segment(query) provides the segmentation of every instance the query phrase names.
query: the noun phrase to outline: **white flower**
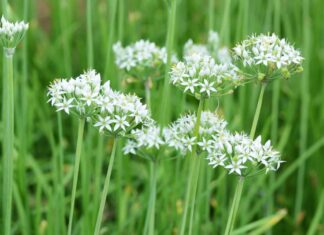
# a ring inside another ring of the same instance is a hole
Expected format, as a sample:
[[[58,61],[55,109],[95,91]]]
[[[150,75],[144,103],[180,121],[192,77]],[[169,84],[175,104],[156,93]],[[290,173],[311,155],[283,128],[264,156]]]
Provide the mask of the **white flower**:
[[[113,45],[113,50],[115,54],[115,62],[118,67],[133,76],[138,77],[142,79],[152,75],[153,72],[159,71],[160,67],[166,64],[167,60],[167,54],[165,48],[160,48],[154,43],[147,40],[140,40],[130,45],[125,47],[123,47],[120,41]],[[173,55],[171,60],[176,61],[176,57]]]
[[[135,141],[129,140],[128,140],[126,144],[123,148],[124,155],[125,154],[133,154],[135,155],[136,153],[137,145]]]
[[[149,156],[152,158],[158,157],[156,156],[152,156],[152,151],[154,152],[153,154],[157,152],[160,148],[165,143],[161,134],[161,129],[153,122],[151,122],[151,123],[144,127],[139,129],[136,129],[131,132],[131,136],[132,136],[131,140],[128,140],[124,148],[124,153],[127,154],[131,153],[132,154],[139,154],[139,155],[144,153],[145,156]]]
[[[239,44],[235,46],[233,50],[236,61],[242,63],[243,67],[247,69],[246,73],[250,73],[252,67],[252,71],[255,71],[255,74],[250,74],[250,77],[260,79],[259,74],[265,74],[260,78],[269,80],[275,79],[278,77],[278,73],[282,78],[289,78],[293,74],[302,71],[302,63],[304,59],[301,55],[300,51],[296,49],[284,39],[280,39],[275,34],[267,35],[261,34],[257,36],[253,35]]]
[[[0,29],[0,39],[1,43],[4,48],[9,48],[13,49],[16,47],[23,37],[29,26],[28,24],[23,21],[12,23],[8,21],[2,16],[1,20]]]
[[[234,172],[238,174],[239,175],[241,175],[241,169],[248,168],[245,166],[240,164],[242,163],[239,161],[232,161],[231,163],[224,167],[227,169],[229,169],[229,174],[233,173]]]
[[[109,81],[101,85],[101,81],[100,74],[96,73],[95,70],[89,70],[76,78],[55,80],[50,86],[48,90],[49,102],[57,108],[57,112],[63,110],[67,113],[72,113],[80,117],[92,122],[95,127],[99,129],[99,132],[109,135],[119,136],[123,136],[129,133],[131,130],[147,126],[152,120],[148,111],[146,105],[142,104],[137,96],[133,95],[126,95],[111,89]]]
[[[137,96],[133,95],[126,95],[120,92],[114,91],[110,88],[109,83],[105,83],[102,87],[98,98],[95,103],[96,110],[98,110],[96,115],[91,116],[92,123],[98,123],[95,126],[105,134],[110,135],[121,135],[123,136],[127,134],[132,130],[146,126],[152,121],[149,111],[147,109],[146,105],[142,104]],[[100,122],[100,117],[106,120],[110,120],[109,123],[110,128],[105,128],[103,123]]]
[[[113,122],[115,123],[114,127],[114,131],[116,131],[120,128],[125,131],[126,131],[126,127],[129,127],[129,124],[126,119],[127,118],[126,116],[122,116],[116,115],[114,118]]]
[[[226,122],[215,114],[210,112],[202,112],[201,116],[201,120],[199,132],[200,136],[201,137],[199,141],[193,136],[195,123],[197,119],[195,115],[186,115],[173,122],[169,127],[164,129],[163,134],[165,141],[166,145],[179,151],[182,155],[186,155],[186,153],[191,152],[194,146],[197,145],[197,152],[204,151],[208,151],[213,149],[214,141],[211,139],[213,135],[221,134],[226,126]]]
[[[194,44],[191,38],[185,43],[183,51],[184,57],[190,56],[194,54],[199,54],[203,56],[211,56],[211,55],[206,45],[200,44]]]
[[[72,98],[68,99],[64,97],[62,101],[60,102],[58,102],[54,105],[57,107],[57,111],[59,111],[64,110],[68,115],[69,113],[70,109],[75,106],[71,103],[75,100]]]
[[[200,92],[202,92],[203,94],[203,92],[207,93],[208,96],[210,96],[211,92],[217,93],[216,92],[218,91],[213,87],[215,82],[209,82],[209,81],[205,79],[203,82],[203,83],[200,84],[201,87]]]
[[[94,104],[99,102],[99,94],[101,87],[100,83],[101,81],[100,75],[94,70],[89,70],[79,76],[75,78],[67,79],[56,79],[50,86],[48,90],[49,101],[51,105],[57,107],[57,111],[65,110],[64,111],[69,114],[70,111],[77,115],[81,117],[88,117],[93,115],[96,111],[96,105]]]
[[[182,89],[186,92],[192,95],[197,96],[197,98],[223,95],[227,93],[232,89],[241,84],[241,80],[238,72],[238,68],[231,64],[217,64],[213,58],[209,56],[204,56],[200,54],[193,54],[184,58],[184,62],[179,62],[172,67],[170,74],[171,75],[170,80],[174,85]]]
[[[111,131],[112,130],[111,125],[114,121],[109,118],[111,117],[104,117],[98,116],[98,120],[94,125],[95,127],[99,127],[99,131],[101,132],[105,129],[109,131]]]
[[[226,169],[228,169],[230,174],[233,173],[240,175],[247,176],[254,173],[260,170],[265,169],[266,172],[271,171],[275,171],[279,168],[281,163],[283,162],[280,158],[280,153],[274,150],[273,151],[270,141],[268,141],[263,145],[261,141],[261,136],[257,137],[255,140],[251,140],[247,135],[239,133],[232,134],[225,131],[213,136],[211,144],[212,148],[207,150],[208,154],[207,158],[211,166],[215,167],[222,166]]]

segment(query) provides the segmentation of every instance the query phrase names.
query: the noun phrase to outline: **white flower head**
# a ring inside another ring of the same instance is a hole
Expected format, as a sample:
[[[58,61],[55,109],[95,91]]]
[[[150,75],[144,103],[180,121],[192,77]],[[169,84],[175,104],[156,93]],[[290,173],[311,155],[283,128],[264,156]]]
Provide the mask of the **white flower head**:
[[[14,49],[22,39],[24,36],[29,26],[29,24],[24,22],[25,21],[15,22],[13,23],[6,20],[3,15],[1,19],[0,30],[0,40],[3,47],[9,49]]]
[[[228,63],[222,64],[217,64],[213,58],[209,56],[204,56],[200,54],[192,54],[192,55],[185,57],[184,61],[176,63],[172,68],[170,73],[171,75],[170,81],[176,86],[181,89],[185,92],[198,98],[203,97],[207,98],[211,96],[220,96],[228,93],[237,86],[241,84],[241,79],[238,72],[238,68],[232,64]]]
[[[101,133],[108,135],[123,136],[138,128],[149,125],[152,121],[151,117],[146,105],[142,104],[139,98],[135,95],[125,94],[115,91],[111,89],[108,80],[101,88],[98,98],[95,103],[96,110],[99,110],[96,114],[91,116],[91,120],[95,127],[97,127]]]
[[[57,111],[61,111],[62,110],[68,114],[72,113],[77,115],[77,116],[86,118],[92,116],[96,111],[96,105],[95,105],[98,101],[101,87],[100,84],[101,80],[100,75],[94,70],[89,70],[75,78],[67,79],[57,79],[49,86],[48,90],[49,102],[52,106],[56,107]]]
[[[216,167],[221,166],[228,170],[229,174],[233,173],[237,175],[244,176],[248,176],[265,170],[266,174],[269,171],[275,171],[279,169],[281,163],[283,162],[280,157],[280,153],[274,150],[273,149],[269,140],[264,144],[261,143],[261,137],[256,138],[255,140],[251,140],[248,136],[242,133],[236,133],[232,134],[228,132],[226,137],[220,135],[214,136],[210,144],[212,147],[208,149],[208,156],[207,158],[211,166]]]
[[[195,115],[192,114],[183,116],[178,119],[174,122],[167,128],[163,129],[163,135],[165,140],[165,144],[171,148],[173,148],[178,151],[183,155],[185,155],[193,150],[194,145],[197,145],[197,152],[206,151],[211,150],[213,146],[211,146],[212,142],[212,136],[220,135],[224,131],[227,124],[226,122],[215,114],[210,112],[202,112],[200,125],[199,132],[200,138],[197,140],[194,136],[194,127],[197,119]]]
[[[279,78],[289,78],[292,74],[297,73],[302,71],[302,63],[304,59],[301,55],[300,51],[296,49],[284,39],[280,39],[276,34],[261,34],[259,35],[252,35],[247,39],[236,45],[233,49],[234,57],[236,62],[240,63],[242,68],[247,75],[248,73],[250,78],[256,78],[262,81],[268,81]]]
[[[157,153],[159,150],[164,144],[163,136],[161,134],[161,128],[155,123],[153,122],[148,125],[141,128],[135,129],[131,131],[131,139],[129,139],[126,143],[125,147],[123,149],[125,154],[142,155],[144,156],[142,157],[156,158]]]
[[[124,48],[120,41],[113,45],[113,50],[115,54],[115,62],[119,69],[123,70],[127,73],[131,75],[142,79],[149,76],[153,76],[157,72],[161,72],[162,66],[166,64],[167,60],[167,53],[165,48],[160,48],[154,43],[147,40],[140,40]],[[173,54],[173,60],[177,60]]]

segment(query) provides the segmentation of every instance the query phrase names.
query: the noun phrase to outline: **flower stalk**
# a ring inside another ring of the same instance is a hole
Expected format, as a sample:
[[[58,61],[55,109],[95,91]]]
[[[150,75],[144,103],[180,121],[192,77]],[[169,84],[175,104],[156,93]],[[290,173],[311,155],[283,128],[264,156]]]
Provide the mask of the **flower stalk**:
[[[160,122],[164,125],[167,123],[168,119],[169,105],[168,107],[169,101],[170,86],[169,81],[169,74],[171,66],[172,58],[172,52],[174,41],[175,30],[176,20],[176,10],[177,0],[171,0],[170,3],[170,9],[168,20],[168,27],[166,44],[167,52],[167,60],[165,72],[165,78],[163,88],[163,92],[161,106],[160,112],[161,118]]]
[[[79,120],[78,129],[77,143],[76,150],[76,157],[73,172],[73,183],[72,190],[71,203],[69,216],[68,229],[68,235],[71,235],[72,233],[73,216],[74,212],[74,208],[76,193],[77,186],[78,180],[79,171],[81,156],[81,152],[83,143],[84,127],[85,123],[85,119],[84,118],[80,118]]]
[[[227,223],[224,235],[231,235],[233,230],[237,214],[242,193],[244,184],[244,177],[240,177],[237,183],[236,189],[233,200],[230,212]]]
[[[150,192],[148,208],[146,217],[145,222],[144,230],[143,234],[148,235],[154,235],[155,225],[155,209],[156,197],[157,177],[157,162],[154,160],[153,159],[150,163],[150,180],[151,178],[150,185]]]
[[[102,219],[106,201],[107,196],[109,187],[112,169],[116,153],[117,141],[119,140],[116,138],[114,138],[114,144],[113,142],[112,152],[110,157],[109,164],[105,180],[104,185],[104,187],[101,196],[100,205],[97,217],[95,228],[94,235],[98,235],[100,234],[100,230]]]
[[[13,60],[14,48],[4,48],[4,65],[6,73],[3,83],[3,122],[4,127],[3,150],[3,221],[4,235],[10,235],[11,233],[12,200],[13,180],[13,172],[14,138],[14,93],[13,70]]]
[[[196,193],[199,174],[199,162],[200,164],[199,157],[198,159],[196,152],[197,148],[197,144],[193,146],[190,162],[191,161],[189,176],[189,180],[188,181],[186,194],[185,201],[184,213],[183,214],[181,226],[180,235],[184,235],[186,226],[187,218],[188,214],[189,204],[191,205],[191,213],[192,215],[194,211],[195,197]],[[203,109],[205,99],[201,98],[199,102],[199,106],[198,106],[196,123],[195,124],[193,136],[194,136],[196,141],[198,141],[199,137],[199,129],[201,120],[201,116]],[[191,231],[192,225],[192,220],[191,218],[189,227]]]
[[[238,209],[243,189],[245,179],[244,177],[240,177],[237,183],[237,184],[234,196],[231,207],[231,209],[226,226],[225,232],[224,235],[231,235],[234,227]],[[253,139],[255,135],[255,133],[259,118],[263,101],[264,93],[266,87],[266,83],[262,84],[261,89],[258,100],[256,110],[254,116],[252,125],[250,133],[250,138]]]

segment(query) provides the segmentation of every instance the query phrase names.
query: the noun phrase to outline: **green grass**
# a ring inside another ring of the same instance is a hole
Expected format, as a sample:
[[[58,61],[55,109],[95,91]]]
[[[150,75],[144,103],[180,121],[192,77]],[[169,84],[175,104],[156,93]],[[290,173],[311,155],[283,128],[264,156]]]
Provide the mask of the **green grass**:
[[[263,104],[255,134],[272,140],[275,147],[280,150],[285,161],[280,170],[274,174],[248,179],[246,178],[234,229],[234,234],[324,234],[323,198],[324,166],[324,104],[324,34],[322,10],[324,2],[320,0],[272,1],[212,0],[206,1],[178,0],[176,5],[174,0],[74,0],[8,1],[7,14],[3,9],[7,1],[2,0],[1,13],[30,22],[30,28],[23,41],[16,50],[14,59],[15,129],[13,158],[12,209],[11,234],[36,235],[66,235],[70,208],[78,121],[63,114],[58,115],[47,102],[46,91],[48,85],[54,78],[76,76],[91,66],[102,74],[105,80],[110,79],[113,88],[138,94],[145,100],[144,86],[132,86],[120,80],[122,76],[114,64],[111,46],[117,39],[127,44],[142,38],[151,40],[181,55],[183,44],[190,38],[197,42],[205,42],[209,28],[220,32],[224,44],[231,46],[251,33],[274,32],[287,39],[300,49],[305,57],[304,72],[286,81],[268,84],[264,92]],[[123,141],[119,140],[107,198],[101,225],[102,234],[143,234],[150,197],[150,165],[148,161],[123,155],[121,149]],[[94,231],[108,164],[114,143],[112,139],[97,135],[97,131],[86,124],[78,183],[73,218],[73,233],[87,235]],[[205,234],[222,234],[225,230],[237,179],[220,170],[207,167],[206,161],[201,161],[194,208],[194,216],[190,218],[191,205],[187,205],[188,216],[186,230],[190,224],[192,235]],[[151,234],[180,234],[185,206],[186,185],[190,175],[190,159],[176,158],[168,161],[162,157],[154,174],[156,182],[155,218],[147,223],[154,223],[154,233],[149,229]],[[224,116],[232,130],[250,132],[261,86],[251,84],[236,90],[232,96],[211,101],[205,106],[215,109]],[[179,117],[181,113],[197,110],[198,102],[190,97],[185,97],[180,91],[168,84],[168,72],[165,78],[152,86],[150,98],[154,118],[164,125]],[[8,159],[1,155],[0,175],[10,170]],[[3,191],[4,185],[1,177],[1,206],[7,206],[9,202]],[[9,141],[4,138],[6,127],[2,121],[0,132],[2,143]],[[1,208],[0,221],[1,235],[5,226]],[[6,113],[2,99],[1,110]],[[5,74],[5,68],[1,66],[1,74]]]

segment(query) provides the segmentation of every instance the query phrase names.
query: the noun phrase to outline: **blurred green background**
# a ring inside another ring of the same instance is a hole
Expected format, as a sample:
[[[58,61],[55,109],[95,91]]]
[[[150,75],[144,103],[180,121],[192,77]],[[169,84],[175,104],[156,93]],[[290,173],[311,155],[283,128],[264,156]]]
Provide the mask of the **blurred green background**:
[[[13,0],[7,2],[10,19],[24,19],[31,24],[27,36],[16,51],[15,60],[16,123],[15,127],[16,141],[13,234],[64,234],[64,229],[57,227],[65,222],[57,208],[69,207],[77,121],[63,114],[64,175],[65,191],[64,205],[57,205],[55,177],[56,158],[60,154],[58,121],[56,111],[47,103],[46,88],[54,78],[75,76],[92,67],[102,74],[103,79],[110,79],[114,88],[135,93],[143,97],[145,92],[139,86],[122,81],[123,74],[116,69],[110,45],[120,39],[124,45],[140,39],[148,39],[161,46],[165,45],[167,33],[170,1],[156,0]],[[324,234],[323,200],[324,160],[323,152],[324,136],[324,29],[323,0],[177,0],[174,49],[181,58],[184,43],[190,38],[199,43],[206,42],[209,29],[220,33],[222,44],[231,47],[252,33],[274,32],[299,48],[305,58],[304,71],[289,80],[272,83],[267,88],[257,131],[264,139],[271,139],[274,146],[281,151],[285,163],[275,175],[270,174],[248,180],[244,190],[236,229],[285,209],[287,213],[272,229],[266,229],[266,234]],[[108,200],[109,209],[104,214],[104,234],[141,234],[145,218],[148,195],[148,164],[144,161],[122,155],[120,150],[113,173],[112,185]],[[224,177],[224,172],[204,166],[199,183],[195,219],[194,234],[221,234],[225,225],[233,192],[235,176]],[[170,161],[162,161],[158,174],[156,234],[176,234],[179,229],[187,177],[186,159],[179,159]],[[88,126],[80,171],[87,169],[88,175],[81,174],[78,195],[86,195],[89,204],[99,200],[95,181],[103,182],[111,143],[109,139],[105,140],[104,148],[100,148],[96,131]],[[252,122],[259,88],[258,84],[251,84],[235,91],[233,95],[219,100],[219,108],[216,101],[211,106],[227,120],[231,129],[248,132]],[[187,96],[183,107],[184,96],[177,89],[172,88],[169,108],[171,109],[170,122],[182,113],[196,110],[197,102]],[[76,209],[75,234],[89,235],[92,230],[84,224],[85,217],[93,222],[96,213],[93,208],[86,211],[79,197]],[[158,118],[161,96],[159,92],[162,82],[154,84],[152,97],[153,116]],[[97,172],[95,167],[99,157],[104,163],[102,172]],[[259,225],[264,228],[274,222],[268,220]]]

